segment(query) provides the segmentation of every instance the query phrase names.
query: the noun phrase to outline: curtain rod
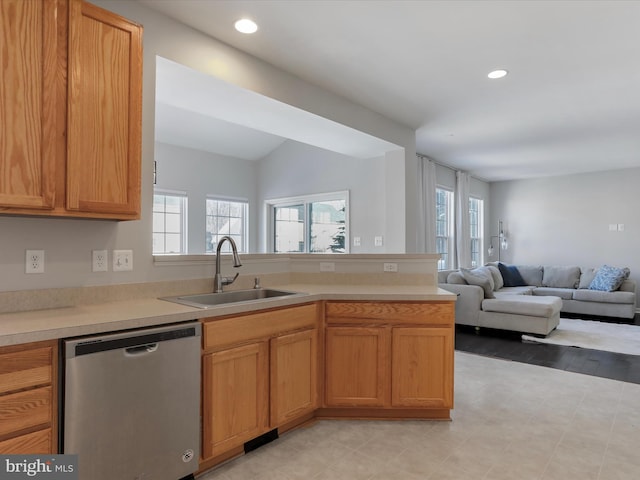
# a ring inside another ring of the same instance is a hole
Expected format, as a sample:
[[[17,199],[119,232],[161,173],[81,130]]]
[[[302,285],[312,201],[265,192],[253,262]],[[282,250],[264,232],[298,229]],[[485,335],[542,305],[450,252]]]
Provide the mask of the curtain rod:
[[[439,162],[425,155],[418,153],[415,154],[419,158],[428,160],[439,166],[446,168],[454,172],[463,172],[463,170],[460,170],[445,164]],[[491,183],[487,181],[474,175],[470,175],[470,177],[475,179],[486,183]]]
[[[425,155],[416,152],[416,156],[420,158],[428,160],[439,166],[450,169],[451,170],[455,172],[462,171],[460,170],[452,167],[439,162]]]

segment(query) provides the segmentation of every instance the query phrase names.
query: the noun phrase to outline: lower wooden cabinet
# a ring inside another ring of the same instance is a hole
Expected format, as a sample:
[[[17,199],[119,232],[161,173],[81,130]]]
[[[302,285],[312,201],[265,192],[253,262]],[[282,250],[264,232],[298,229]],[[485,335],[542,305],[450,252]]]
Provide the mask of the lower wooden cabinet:
[[[268,430],[269,383],[268,378],[268,341],[259,342],[204,355],[203,360],[203,393],[206,403],[203,409],[203,458],[214,457],[224,452],[264,433]]]
[[[454,303],[363,302],[327,302],[326,310],[325,349],[325,388],[324,409],[320,416],[349,416],[342,409],[361,409],[361,414],[367,416],[393,416],[393,409],[421,409],[420,417],[447,418],[453,405],[454,313]]]
[[[204,320],[203,387],[202,410],[203,421],[202,444],[202,464],[206,468],[220,462],[229,453],[242,447],[244,443],[278,427],[294,424],[298,420],[312,415],[318,405],[318,305],[313,304],[258,312],[232,317]]]
[[[391,362],[391,406],[399,407],[453,408],[453,362],[454,340],[452,328],[422,327],[399,327],[392,329]]]
[[[358,406],[381,407],[389,404],[389,329],[382,327],[327,327],[325,331],[325,339],[326,343],[325,358],[326,377],[325,381],[326,403],[331,406]]]
[[[55,453],[57,449],[57,367],[57,342],[52,341],[5,347],[0,348],[0,454],[32,454]]]
[[[317,381],[318,377],[317,362],[317,328],[303,331],[277,337],[271,340],[270,386],[271,427],[280,426],[314,411],[318,407]]]

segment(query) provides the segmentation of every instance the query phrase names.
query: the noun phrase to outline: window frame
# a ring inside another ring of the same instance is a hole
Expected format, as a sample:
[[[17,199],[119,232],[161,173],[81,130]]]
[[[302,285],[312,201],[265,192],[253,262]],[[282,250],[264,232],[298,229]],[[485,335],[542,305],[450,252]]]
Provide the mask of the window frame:
[[[470,196],[469,201],[470,238],[470,248],[471,264],[473,268],[481,267],[484,263],[484,199],[476,196]],[[474,225],[473,216],[474,212],[477,212],[476,236],[473,235]],[[476,203],[478,207],[474,210],[472,207],[472,203]],[[474,242],[477,247],[477,251],[474,252]],[[474,264],[474,254],[477,258]]]
[[[436,208],[436,224],[435,228],[436,238],[436,253],[441,253],[441,258],[438,262],[438,270],[447,270],[453,268],[454,254],[455,226],[455,203],[454,190],[444,186],[436,186],[436,196],[435,200]],[[439,235],[439,209],[438,192],[442,191],[446,193],[447,200],[445,216],[446,220],[445,228],[447,236]],[[444,239],[444,243],[448,251],[444,252],[438,251],[443,242],[440,242],[439,239]]]
[[[154,197],[152,204],[152,255],[182,255],[188,253],[188,196],[187,192],[158,188],[154,187],[153,192]],[[177,232],[180,236],[180,250],[177,252],[170,252],[166,251],[166,241],[167,233],[177,233],[175,232],[167,232],[166,227],[166,218],[167,214],[166,207],[166,197],[180,198],[180,214],[179,222],[181,231]],[[163,234],[164,248],[160,251],[156,252],[154,242],[156,234]],[[162,213],[164,217],[164,230],[156,230],[155,217],[156,213]],[[165,209],[161,212],[155,210],[155,196],[161,196],[165,197],[164,204]]]
[[[207,227],[207,219],[214,216],[208,214],[207,202],[211,201],[233,203],[237,203],[242,204],[243,212],[241,227],[242,231],[239,242],[235,238],[238,253],[247,253],[249,250],[249,221],[250,209],[249,200],[245,198],[223,196],[212,194],[207,194],[205,200],[205,254],[216,253],[216,249],[209,251],[208,248],[206,238],[208,232]],[[222,250],[227,254],[230,250],[230,246],[228,251]],[[234,234],[223,234],[226,235],[234,236]],[[223,217],[217,215],[214,217]]]
[[[349,190],[344,191],[330,192],[318,194],[312,194],[266,200],[265,205],[268,220],[267,227],[267,247],[269,252],[274,253],[316,253],[335,254],[350,253],[350,241]],[[310,208],[311,204],[321,202],[328,202],[330,201],[344,201],[345,209],[344,252],[310,252],[311,229]],[[301,252],[275,252],[276,243],[275,238],[276,233],[275,222],[275,208],[282,207],[301,205],[301,203],[304,207],[304,220],[303,224],[304,238],[304,250]]]

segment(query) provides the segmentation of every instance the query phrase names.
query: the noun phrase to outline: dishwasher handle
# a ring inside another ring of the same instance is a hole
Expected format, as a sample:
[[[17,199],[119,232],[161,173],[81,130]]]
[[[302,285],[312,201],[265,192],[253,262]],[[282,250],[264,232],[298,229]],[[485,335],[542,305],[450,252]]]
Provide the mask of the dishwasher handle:
[[[145,354],[152,353],[158,350],[158,343],[153,343],[149,344],[141,345],[125,348],[125,354],[128,356],[132,356],[141,355]]]

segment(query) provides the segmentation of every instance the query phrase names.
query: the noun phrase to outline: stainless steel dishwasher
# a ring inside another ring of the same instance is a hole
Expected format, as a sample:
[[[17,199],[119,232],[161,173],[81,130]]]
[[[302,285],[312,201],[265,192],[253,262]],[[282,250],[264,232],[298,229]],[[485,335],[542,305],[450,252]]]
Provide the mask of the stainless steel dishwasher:
[[[189,478],[198,469],[200,421],[200,348],[201,326],[197,321],[182,324],[74,339],[64,340],[64,354],[65,358],[63,424],[61,442],[63,453],[78,454],[79,479],[84,480],[174,480]]]

